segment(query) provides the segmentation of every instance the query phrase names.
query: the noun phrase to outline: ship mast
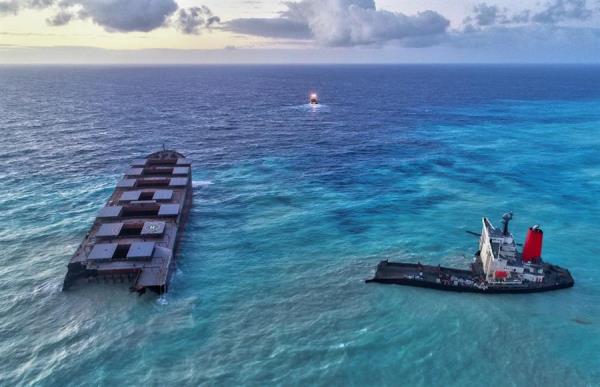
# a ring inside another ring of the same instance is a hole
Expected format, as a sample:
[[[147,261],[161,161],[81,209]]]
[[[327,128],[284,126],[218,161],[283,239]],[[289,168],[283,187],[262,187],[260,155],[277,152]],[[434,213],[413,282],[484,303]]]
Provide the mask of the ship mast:
[[[503,229],[503,235],[505,236],[509,236],[509,231],[508,226],[513,217],[513,213],[511,212],[507,212],[509,213],[505,213],[502,217]]]

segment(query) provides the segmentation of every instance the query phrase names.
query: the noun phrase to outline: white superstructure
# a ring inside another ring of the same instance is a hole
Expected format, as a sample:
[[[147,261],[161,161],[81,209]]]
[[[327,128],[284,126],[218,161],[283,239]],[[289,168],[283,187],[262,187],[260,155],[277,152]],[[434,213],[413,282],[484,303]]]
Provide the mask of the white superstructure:
[[[487,218],[482,218],[483,223],[479,247],[480,251],[479,255],[481,259],[486,281],[491,284],[496,283],[509,284],[511,283],[520,284],[524,281],[537,282],[542,282],[544,277],[543,270],[540,265],[528,262],[524,263],[516,248],[516,244],[513,236],[508,230],[508,224],[512,217],[512,213],[508,213],[503,216],[503,220],[504,226],[503,230],[496,229]]]

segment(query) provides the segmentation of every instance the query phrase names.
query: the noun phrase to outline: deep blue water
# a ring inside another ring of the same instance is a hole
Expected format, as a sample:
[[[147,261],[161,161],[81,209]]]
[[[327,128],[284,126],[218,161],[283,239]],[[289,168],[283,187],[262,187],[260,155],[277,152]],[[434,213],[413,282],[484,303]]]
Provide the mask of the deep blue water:
[[[600,66],[339,66],[335,67],[217,66],[201,67],[3,67],[0,76],[0,386],[25,385],[362,385],[600,386],[600,203]],[[91,285],[66,294],[59,291],[68,261],[129,161],[159,149],[163,143],[184,153],[194,161],[194,208],[183,239],[177,272],[168,295],[136,297],[117,285]],[[522,240],[527,226],[539,222],[545,231],[544,259],[570,268],[577,282],[573,289],[543,294],[492,296],[470,295],[364,283],[381,258],[467,266],[478,242],[464,231],[479,230],[482,215],[497,222],[507,209],[515,212],[512,232]],[[305,106],[309,90],[317,90],[323,104],[316,109]]]

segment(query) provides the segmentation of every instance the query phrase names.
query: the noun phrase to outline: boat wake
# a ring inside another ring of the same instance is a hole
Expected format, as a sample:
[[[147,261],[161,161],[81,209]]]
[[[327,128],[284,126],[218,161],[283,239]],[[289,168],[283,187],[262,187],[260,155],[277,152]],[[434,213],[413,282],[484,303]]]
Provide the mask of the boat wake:
[[[331,111],[331,110],[330,106],[323,104],[312,104],[306,103],[308,104],[297,105],[284,107],[283,110],[292,110],[300,112],[311,112],[318,113],[316,112],[323,113],[327,113]]]

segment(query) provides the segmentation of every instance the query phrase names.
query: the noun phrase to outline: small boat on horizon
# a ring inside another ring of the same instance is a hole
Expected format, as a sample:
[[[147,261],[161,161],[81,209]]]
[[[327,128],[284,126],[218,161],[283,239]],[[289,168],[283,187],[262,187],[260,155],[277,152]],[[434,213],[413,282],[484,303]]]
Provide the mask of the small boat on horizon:
[[[310,94],[309,103],[312,105],[317,105],[319,104],[318,97],[316,93],[312,93]]]

